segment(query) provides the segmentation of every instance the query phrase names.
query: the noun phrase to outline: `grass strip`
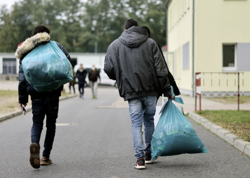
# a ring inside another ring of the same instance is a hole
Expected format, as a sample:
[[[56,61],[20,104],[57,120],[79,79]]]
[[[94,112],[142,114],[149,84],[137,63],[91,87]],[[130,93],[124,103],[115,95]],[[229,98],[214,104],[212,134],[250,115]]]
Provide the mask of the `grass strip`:
[[[200,115],[214,123],[228,130],[239,137],[246,141],[249,141],[250,143],[250,111],[244,111],[224,110],[205,110],[203,111],[197,111],[196,113]]]

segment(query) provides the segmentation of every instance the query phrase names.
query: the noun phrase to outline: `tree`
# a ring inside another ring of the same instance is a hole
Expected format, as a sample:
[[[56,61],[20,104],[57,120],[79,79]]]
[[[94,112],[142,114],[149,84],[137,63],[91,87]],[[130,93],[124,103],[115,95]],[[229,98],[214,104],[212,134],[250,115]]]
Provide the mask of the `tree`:
[[[42,24],[48,26],[51,30],[51,39],[59,42],[70,52],[95,52],[95,45],[98,44],[98,52],[106,52],[108,46],[111,42],[119,37],[122,33],[125,20],[132,18],[138,21],[140,26],[147,26],[151,31],[151,37],[157,41],[161,46],[165,45],[165,34],[166,30],[165,23],[166,18],[164,7],[163,9],[164,0],[127,0],[123,1],[117,0],[90,0],[82,2],[81,0],[59,0],[55,1],[47,0],[21,0],[13,5],[12,9],[9,10],[4,6],[0,8],[0,42],[1,40],[0,49],[1,52],[11,52],[15,51],[17,45],[32,35],[32,31],[35,26]]]

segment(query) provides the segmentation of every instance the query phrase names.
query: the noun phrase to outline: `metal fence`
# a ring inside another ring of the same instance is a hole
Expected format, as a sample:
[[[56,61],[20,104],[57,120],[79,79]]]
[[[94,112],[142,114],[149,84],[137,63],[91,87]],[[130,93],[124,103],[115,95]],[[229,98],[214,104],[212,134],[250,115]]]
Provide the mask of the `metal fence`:
[[[215,72],[197,72],[195,75],[196,82],[195,109],[196,111],[197,109],[197,96],[199,96],[199,109],[201,112],[201,97],[211,97],[238,96],[238,109],[239,111],[240,96],[244,96],[244,73],[242,72],[229,73]]]

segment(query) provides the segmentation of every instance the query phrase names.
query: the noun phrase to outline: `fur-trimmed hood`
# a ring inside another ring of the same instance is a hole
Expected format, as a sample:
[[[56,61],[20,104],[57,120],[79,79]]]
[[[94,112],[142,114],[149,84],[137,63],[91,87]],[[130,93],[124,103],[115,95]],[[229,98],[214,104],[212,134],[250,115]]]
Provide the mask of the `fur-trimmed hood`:
[[[38,33],[35,35],[25,40],[17,49],[15,53],[16,58],[17,58],[21,60],[24,56],[35,48],[38,44],[48,42],[50,41],[50,35],[48,33],[44,32],[45,33]]]

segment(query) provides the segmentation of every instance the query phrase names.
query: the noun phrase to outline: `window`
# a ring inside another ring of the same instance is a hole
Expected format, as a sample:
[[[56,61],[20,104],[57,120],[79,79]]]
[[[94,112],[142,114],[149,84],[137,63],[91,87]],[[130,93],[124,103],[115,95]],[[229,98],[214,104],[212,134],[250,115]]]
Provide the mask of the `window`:
[[[235,62],[235,46],[237,45],[233,44],[224,44],[223,47],[223,68],[234,68],[236,67]]]
[[[3,58],[3,74],[14,74],[18,73],[16,71],[16,59],[12,58]]]
[[[237,71],[250,71],[250,43],[238,43],[237,46]]]
[[[185,44],[184,43],[182,50],[182,55],[183,69],[189,69],[189,42]]]

